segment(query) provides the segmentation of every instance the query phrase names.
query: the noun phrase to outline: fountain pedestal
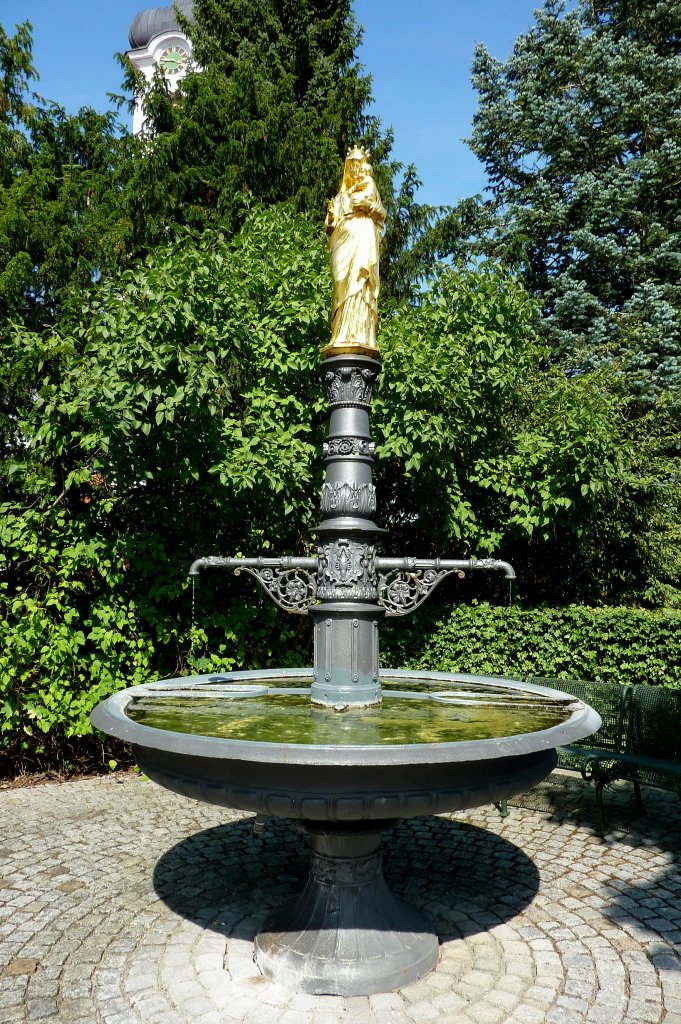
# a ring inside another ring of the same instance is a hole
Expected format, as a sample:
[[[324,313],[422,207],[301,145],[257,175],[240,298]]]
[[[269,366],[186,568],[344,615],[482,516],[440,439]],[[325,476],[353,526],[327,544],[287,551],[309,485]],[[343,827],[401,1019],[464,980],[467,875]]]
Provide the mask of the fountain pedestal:
[[[268,916],[255,940],[255,961],[262,973],[272,980],[308,993],[351,996],[390,991],[408,985],[429,972],[437,963],[440,949],[434,924],[425,914],[393,895],[383,877],[380,844],[383,831],[396,822],[384,821],[339,825],[328,822],[306,822],[304,827],[310,835],[310,874],[302,894]]]
[[[323,360],[321,374],[330,406],[329,434],[324,444],[326,470],[321,499],[323,520],[315,530],[318,538],[317,573],[317,596],[320,602],[307,611],[314,623],[314,679],[311,691],[311,701],[324,705],[370,705],[380,703],[379,666],[379,622],[385,613],[378,600],[378,575],[375,544],[384,532],[374,521],[376,498],[372,477],[374,446],[370,434],[369,413],[373,388],[380,374],[381,362],[365,355],[343,355]]]

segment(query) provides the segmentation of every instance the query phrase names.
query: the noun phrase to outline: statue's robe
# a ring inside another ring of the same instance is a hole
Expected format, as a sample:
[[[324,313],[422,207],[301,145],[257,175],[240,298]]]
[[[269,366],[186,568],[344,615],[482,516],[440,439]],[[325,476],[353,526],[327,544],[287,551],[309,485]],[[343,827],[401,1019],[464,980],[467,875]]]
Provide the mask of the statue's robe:
[[[332,331],[330,347],[357,347],[377,350],[376,333],[378,318],[379,272],[379,250],[385,213],[378,191],[372,177],[367,175],[347,190],[341,190],[332,202],[327,223],[332,226],[329,242],[334,288],[332,314]]]

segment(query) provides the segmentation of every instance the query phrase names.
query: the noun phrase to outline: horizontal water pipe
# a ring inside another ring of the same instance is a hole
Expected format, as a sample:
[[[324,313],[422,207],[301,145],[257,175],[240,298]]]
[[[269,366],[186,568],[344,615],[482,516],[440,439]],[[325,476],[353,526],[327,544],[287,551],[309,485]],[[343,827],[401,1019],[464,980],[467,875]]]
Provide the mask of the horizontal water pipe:
[[[284,556],[276,558],[256,557],[231,557],[207,556],[196,560],[190,565],[189,576],[198,576],[202,568],[229,568],[233,569],[246,568],[273,568],[285,570],[295,569],[316,570],[317,564],[317,557],[296,557]]]
[[[376,558],[376,564],[379,572],[384,573],[398,570],[407,572],[428,569],[432,569],[437,572],[457,570],[470,571],[476,570],[489,571],[502,571],[507,579],[516,579],[515,571],[510,563],[496,559],[424,559],[406,557],[404,558]]]

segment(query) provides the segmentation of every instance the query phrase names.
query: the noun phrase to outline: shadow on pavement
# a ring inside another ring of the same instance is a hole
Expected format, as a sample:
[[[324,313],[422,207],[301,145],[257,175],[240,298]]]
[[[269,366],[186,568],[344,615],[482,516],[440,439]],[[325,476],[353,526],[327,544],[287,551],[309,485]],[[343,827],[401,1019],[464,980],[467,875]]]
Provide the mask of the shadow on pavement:
[[[395,894],[428,912],[435,919],[440,940],[478,933],[517,915],[534,899],[540,885],[537,867],[518,846],[484,829],[443,818],[427,817],[401,822],[383,837],[385,879]],[[263,835],[253,834],[253,818],[216,827],[193,835],[168,850],[157,862],[154,872],[154,890],[172,911],[198,924],[232,937],[252,940],[267,913],[301,891],[307,875],[307,836],[282,819],[269,819]]]
[[[637,815],[632,784],[626,781],[617,781],[604,788],[605,831],[601,833],[599,828],[595,786],[576,774],[556,771],[532,789],[509,801],[510,810],[521,807],[546,813],[553,822],[568,820],[590,832],[607,844],[619,841],[624,834],[638,835],[652,841],[663,850],[681,850],[681,801],[678,796],[648,787],[642,787],[644,810],[643,815]]]
[[[513,815],[522,807],[546,813],[548,821],[570,821],[592,835],[594,842],[604,849],[603,872],[599,894],[604,901],[603,914],[624,933],[633,931],[637,941],[644,945],[651,964],[658,970],[681,971],[681,801],[675,794],[643,786],[643,814],[637,816],[632,785],[620,780],[605,789],[606,828],[604,834],[599,833],[595,788],[575,775],[555,773],[533,789],[513,800],[510,810]],[[637,874],[638,852],[640,848],[657,850],[656,870],[651,873],[649,863],[645,874]]]

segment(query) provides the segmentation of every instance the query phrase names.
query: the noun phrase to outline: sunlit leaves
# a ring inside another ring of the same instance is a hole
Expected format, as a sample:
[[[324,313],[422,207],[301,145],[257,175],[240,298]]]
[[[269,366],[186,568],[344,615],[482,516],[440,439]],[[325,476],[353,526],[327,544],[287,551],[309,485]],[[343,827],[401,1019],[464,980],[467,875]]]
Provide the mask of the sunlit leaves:
[[[417,538],[423,550],[442,552],[443,546],[464,554],[494,554],[514,550],[536,539],[555,542],[566,536],[587,537],[605,500],[621,482],[632,455],[624,441],[616,397],[609,388],[610,380],[596,376],[570,377],[538,369],[545,351],[535,337],[535,309],[518,281],[489,264],[476,270],[443,269],[418,308],[402,310],[384,324],[382,339],[385,373],[375,405],[380,458],[378,475],[387,521],[400,540]]]

